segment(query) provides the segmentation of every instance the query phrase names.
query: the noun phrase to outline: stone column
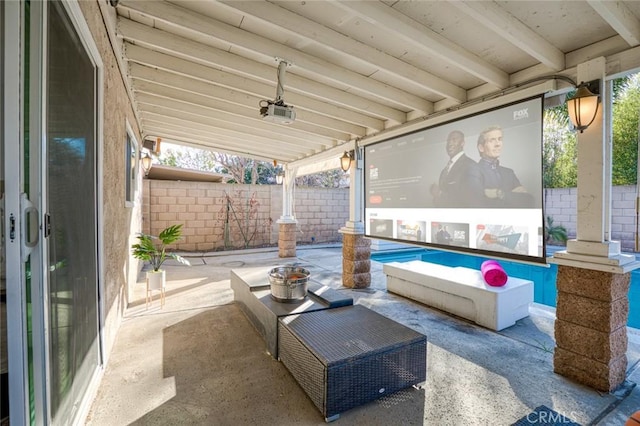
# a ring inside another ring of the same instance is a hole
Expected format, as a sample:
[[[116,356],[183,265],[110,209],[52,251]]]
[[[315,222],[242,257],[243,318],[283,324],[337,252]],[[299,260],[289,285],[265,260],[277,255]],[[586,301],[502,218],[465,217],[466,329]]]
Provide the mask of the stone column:
[[[296,226],[297,222],[293,221],[278,221],[279,226],[278,245],[278,249],[279,257],[296,257]]]
[[[622,274],[558,265],[557,288],[558,292],[555,329],[556,346],[554,356],[554,372],[563,375],[600,391],[609,392],[615,389],[624,381],[627,364],[626,352],[627,346],[627,332],[626,327],[629,308],[628,294],[630,283],[630,273]]]
[[[296,231],[297,221],[293,214],[293,190],[295,183],[296,170],[285,167],[285,172],[283,182],[283,209],[281,218],[277,222],[279,226],[278,243],[279,253],[279,257],[296,257]]]
[[[355,160],[351,162],[350,169],[349,212],[349,219],[345,225],[339,232],[343,234],[343,286],[351,288],[368,288],[371,283],[370,262],[371,240],[364,237],[363,208],[362,202],[363,172],[362,148],[354,145]]]
[[[366,238],[362,234],[343,233],[343,286],[351,288],[366,288],[370,286],[371,280],[370,268],[371,264],[370,257],[370,251],[371,240]]]
[[[554,371],[589,386],[602,391],[612,391],[624,381],[626,366],[628,300],[627,296],[630,279],[629,271],[640,267],[633,255],[621,253],[620,242],[610,240],[611,221],[610,216],[611,206],[610,125],[608,120],[610,101],[609,84],[604,84],[606,72],[606,61],[604,57],[598,57],[577,65],[577,82],[600,81],[601,96],[602,100],[594,121],[584,132],[577,133],[578,184],[577,193],[577,239],[568,241],[566,251],[555,252],[550,262],[559,264],[557,283],[557,316],[555,327],[556,349],[554,355]]]

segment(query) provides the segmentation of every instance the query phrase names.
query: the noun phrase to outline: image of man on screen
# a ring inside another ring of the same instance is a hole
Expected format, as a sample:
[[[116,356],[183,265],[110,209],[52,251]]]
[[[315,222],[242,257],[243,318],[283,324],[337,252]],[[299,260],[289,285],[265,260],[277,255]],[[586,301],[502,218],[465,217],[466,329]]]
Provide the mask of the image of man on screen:
[[[499,161],[503,146],[503,132],[500,126],[493,126],[481,131],[477,143],[477,148],[481,158],[478,162],[479,180],[481,184],[483,200],[482,205],[487,207],[533,208],[533,197],[520,182],[513,169],[502,166]]]
[[[448,228],[447,226],[439,225],[438,230],[436,234],[436,242],[440,244],[450,244],[451,240],[451,236],[449,232],[448,233]]]
[[[455,130],[448,135],[445,149],[449,157],[449,161],[440,174],[437,186],[433,184],[431,191],[434,198],[434,203],[436,207],[475,207],[481,199],[476,195],[481,191],[477,186],[479,181],[473,177],[478,175],[475,169],[478,167],[476,162],[467,156],[464,152],[465,137],[463,132]]]

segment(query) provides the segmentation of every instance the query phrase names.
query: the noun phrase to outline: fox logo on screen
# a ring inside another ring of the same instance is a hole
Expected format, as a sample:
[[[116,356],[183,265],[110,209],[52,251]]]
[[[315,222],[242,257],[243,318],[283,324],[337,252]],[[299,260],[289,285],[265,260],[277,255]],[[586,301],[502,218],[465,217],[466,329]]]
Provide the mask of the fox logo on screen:
[[[528,110],[528,108],[524,108],[524,109],[517,110],[513,112],[513,118],[514,122],[516,120],[524,119],[529,117]]]

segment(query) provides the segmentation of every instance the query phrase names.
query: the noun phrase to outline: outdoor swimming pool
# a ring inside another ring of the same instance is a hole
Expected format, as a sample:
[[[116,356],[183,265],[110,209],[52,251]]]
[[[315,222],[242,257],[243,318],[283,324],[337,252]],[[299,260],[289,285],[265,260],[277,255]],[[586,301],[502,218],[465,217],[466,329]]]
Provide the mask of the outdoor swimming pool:
[[[554,307],[556,306],[556,292],[557,265],[553,264],[538,266],[531,264],[499,260],[508,275],[533,281],[534,285],[534,302]],[[382,263],[395,262],[405,262],[413,260],[420,260],[452,267],[462,266],[479,270],[482,263],[489,258],[468,255],[429,249],[410,249],[397,251],[375,252],[371,253],[371,259]],[[640,270],[631,271],[631,283],[629,293],[629,310],[628,327],[640,328]]]

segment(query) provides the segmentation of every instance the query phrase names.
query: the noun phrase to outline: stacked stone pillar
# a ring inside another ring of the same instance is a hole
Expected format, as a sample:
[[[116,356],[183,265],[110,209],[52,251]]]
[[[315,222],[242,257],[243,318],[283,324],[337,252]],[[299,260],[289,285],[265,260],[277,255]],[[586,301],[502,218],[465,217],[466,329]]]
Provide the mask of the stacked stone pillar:
[[[371,240],[366,238],[360,234],[343,233],[343,286],[350,288],[366,288],[370,286],[371,280],[370,267],[371,269],[370,252]]]
[[[279,257],[296,257],[296,222],[279,222],[278,249]]]
[[[615,389],[624,381],[627,364],[626,352],[627,348],[627,332],[626,327],[629,308],[628,294],[630,283],[630,273],[622,274],[558,265],[557,287],[558,291],[555,328],[556,346],[554,356],[554,372],[601,391],[609,392]]]

